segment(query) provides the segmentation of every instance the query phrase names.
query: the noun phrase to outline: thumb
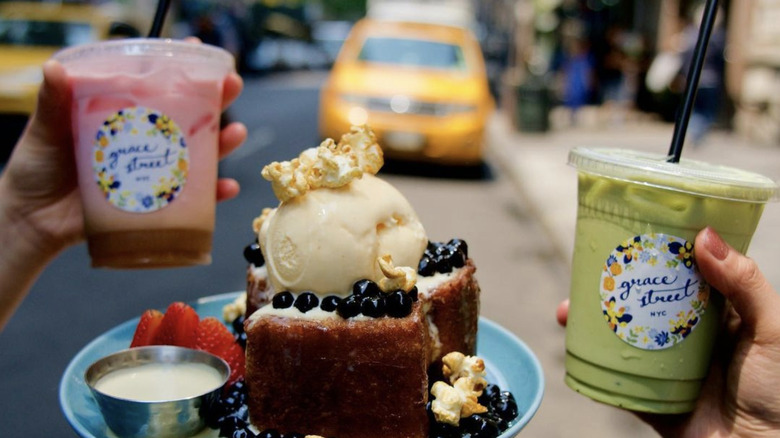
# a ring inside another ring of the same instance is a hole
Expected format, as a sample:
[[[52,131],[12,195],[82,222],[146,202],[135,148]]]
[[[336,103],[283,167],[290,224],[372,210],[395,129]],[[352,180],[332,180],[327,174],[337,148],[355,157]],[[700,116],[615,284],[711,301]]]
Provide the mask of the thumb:
[[[743,255],[730,246],[711,228],[707,227],[698,234],[695,241],[695,258],[701,273],[706,281],[730,300],[734,308],[744,323],[743,327],[757,335],[780,332],[780,327],[775,321],[776,317],[780,312],[780,298],[767,281],[753,260]]]
[[[70,144],[72,140],[70,139],[71,127],[70,123],[71,99],[68,87],[66,72],[62,65],[50,59],[43,64],[43,81],[38,96],[37,107],[31,118],[28,128],[29,134],[37,138],[41,144],[49,145]]]

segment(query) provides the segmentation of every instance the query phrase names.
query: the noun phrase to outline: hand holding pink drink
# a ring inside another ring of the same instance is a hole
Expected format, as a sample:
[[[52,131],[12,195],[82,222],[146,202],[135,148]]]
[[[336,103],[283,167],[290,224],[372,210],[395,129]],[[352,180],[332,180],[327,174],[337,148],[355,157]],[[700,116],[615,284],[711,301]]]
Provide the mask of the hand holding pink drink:
[[[227,52],[216,47],[157,39],[134,39],[99,43],[62,50],[54,57],[66,68],[72,92],[74,144],[85,218],[85,229],[93,266],[122,267],[158,267],[210,263],[211,237],[214,226],[220,117],[224,78],[234,70],[234,60]]]

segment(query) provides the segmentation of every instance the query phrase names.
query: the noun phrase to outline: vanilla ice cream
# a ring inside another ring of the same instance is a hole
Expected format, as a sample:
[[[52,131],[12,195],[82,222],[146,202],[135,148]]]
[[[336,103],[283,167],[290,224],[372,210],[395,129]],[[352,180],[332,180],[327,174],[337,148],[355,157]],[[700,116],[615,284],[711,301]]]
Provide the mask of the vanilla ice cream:
[[[409,267],[414,273],[428,241],[425,231],[412,207],[402,194],[389,184],[373,175],[381,166],[381,150],[376,145],[370,130],[358,129],[341,139],[338,145],[326,140],[319,148],[306,150],[298,159],[283,163],[273,163],[264,169],[263,176],[273,181],[275,191],[282,201],[278,208],[264,213],[254,224],[266,262],[269,280],[276,291],[312,291],[319,294],[350,295],[354,281],[369,279],[379,284],[386,277],[378,260],[391,260],[395,267]],[[328,166],[327,161],[340,163]]]

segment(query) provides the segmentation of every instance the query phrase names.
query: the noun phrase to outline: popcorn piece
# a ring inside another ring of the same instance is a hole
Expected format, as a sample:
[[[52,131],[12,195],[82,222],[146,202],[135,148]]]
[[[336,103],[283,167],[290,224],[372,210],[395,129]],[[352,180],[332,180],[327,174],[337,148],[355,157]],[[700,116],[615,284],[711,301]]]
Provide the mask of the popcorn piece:
[[[252,225],[253,231],[258,235],[262,226],[273,213],[276,210],[272,208],[263,208],[261,215],[254,219]]]
[[[353,179],[362,177],[363,171],[359,168],[357,156],[351,152],[351,149],[345,145],[340,146],[335,144],[332,139],[326,139],[316,151],[316,160],[312,161],[311,188],[313,189],[321,187],[332,188],[336,188],[348,183]]]
[[[288,200],[301,195],[307,192],[309,188],[308,175],[311,167],[301,165],[301,161],[297,158],[290,161],[281,162],[273,162],[263,168],[261,175],[267,180],[271,181],[274,194],[282,201]]]
[[[431,402],[431,408],[437,421],[457,426],[459,422],[462,404],[461,393],[456,389],[441,381],[436,381],[431,388],[431,395],[436,398]]]
[[[482,391],[473,391],[474,381],[468,377],[462,377],[457,379],[453,386],[461,395],[464,400],[460,414],[461,418],[469,417],[474,414],[478,414],[487,412],[487,408],[478,403],[478,396],[481,395]]]
[[[431,404],[431,408],[437,421],[450,424],[454,426],[458,426],[460,418],[465,418],[474,414],[478,414],[487,412],[487,408],[478,403],[476,393],[469,390],[472,384],[469,378],[462,378],[457,380],[453,387],[444,382],[440,381],[435,382],[431,389],[431,393],[435,398]]]
[[[417,274],[416,270],[410,267],[394,267],[391,254],[386,254],[377,259],[379,266],[386,278],[381,279],[378,284],[381,290],[385,292],[390,292],[401,289],[408,293],[415,285],[417,280]]]
[[[359,168],[367,173],[376,174],[383,165],[383,153],[381,147],[378,145],[375,134],[366,126],[353,126],[350,133],[343,135],[338,144],[348,144],[356,151]]]
[[[483,360],[475,356],[466,356],[458,352],[452,352],[442,357],[443,367],[443,376],[450,379],[451,385],[441,381],[435,382],[430,392],[435,398],[431,405],[432,410],[437,421],[457,426],[460,418],[465,418],[474,414],[487,413],[487,408],[478,403],[478,399],[487,383],[484,378],[486,374]]]
[[[223,318],[226,323],[231,323],[246,312],[246,302],[247,296],[245,291],[237,297],[233,302],[226,304],[223,308]]]
[[[321,187],[334,188],[343,186],[366,173],[376,174],[384,163],[382,151],[376,141],[376,137],[367,126],[353,126],[350,133],[343,135],[338,144],[331,139],[324,140],[319,147],[305,150],[294,160],[283,162],[274,162],[264,167],[261,173],[264,178],[272,183],[272,189],[279,200],[284,202]]]
[[[443,368],[443,374],[445,378],[449,378],[451,384],[455,384],[457,380],[465,377],[470,379],[473,384],[472,390],[480,395],[487,384],[487,382],[484,377],[486,376],[484,361],[480,358],[475,356],[466,356],[459,352],[450,352],[442,358]]]

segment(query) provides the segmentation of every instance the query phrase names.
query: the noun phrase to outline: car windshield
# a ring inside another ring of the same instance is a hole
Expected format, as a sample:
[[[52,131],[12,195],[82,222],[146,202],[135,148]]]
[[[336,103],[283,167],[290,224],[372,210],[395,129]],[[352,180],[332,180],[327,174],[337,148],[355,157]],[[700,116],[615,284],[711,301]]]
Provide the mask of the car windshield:
[[[358,57],[360,61],[427,68],[462,71],[466,70],[466,65],[461,47],[451,44],[439,42],[412,39],[381,37],[370,37],[365,42]]]
[[[67,22],[47,21],[27,20],[0,18],[0,44],[36,46],[66,46],[80,44],[94,41],[96,37],[93,27],[87,22]]]

